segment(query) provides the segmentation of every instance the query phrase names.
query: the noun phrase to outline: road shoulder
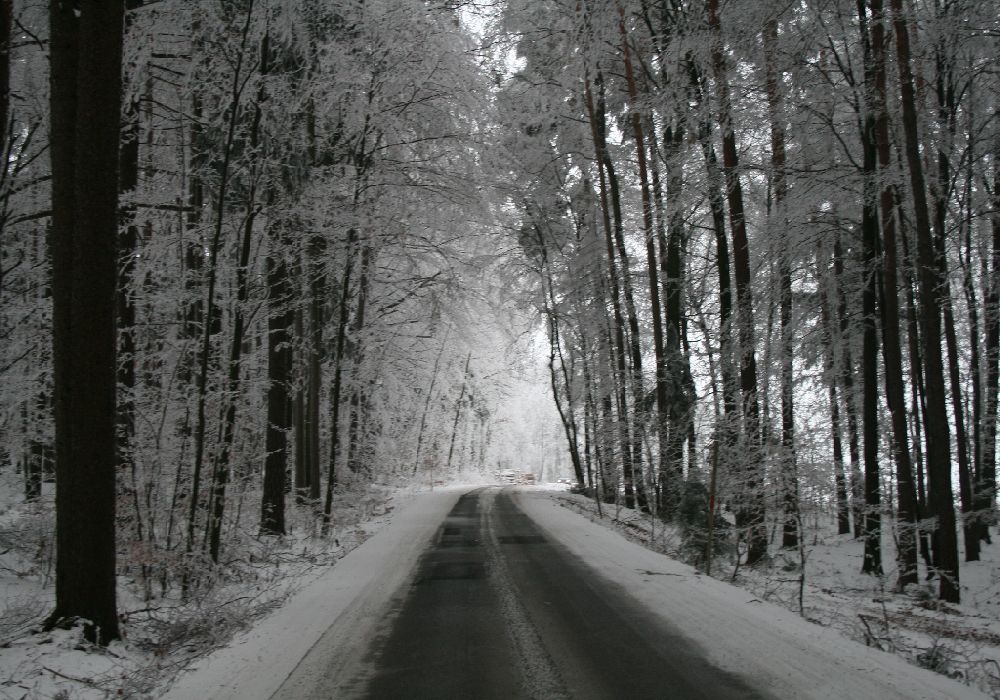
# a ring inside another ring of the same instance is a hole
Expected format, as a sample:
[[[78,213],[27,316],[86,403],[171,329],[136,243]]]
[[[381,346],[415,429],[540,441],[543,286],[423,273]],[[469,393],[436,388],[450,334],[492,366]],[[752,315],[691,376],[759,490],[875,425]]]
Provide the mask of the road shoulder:
[[[234,639],[231,644],[203,658],[182,674],[162,698],[166,700],[262,700],[274,696],[294,671],[299,678],[319,669],[311,668],[311,652],[322,646],[322,656],[344,667],[357,661],[354,657],[365,649],[393,595],[411,573],[418,558],[444,517],[461,495],[472,487],[453,487],[419,495],[397,514],[386,527],[308,584],[272,615]],[[330,672],[328,660],[323,670]]]
[[[987,698],[981,692],[939,675],[910,665],[895,656],[863,646],[831,630],[815,625],[776,605],[760,601],[749,592],[701,574],[691,567],[646,549],[611,530],[559,505],[551,496],[542,490],[516,489],[515,502],[554,540],[560,543],[600,575],[626,589],[652,613],[679,630],[708,653],[712,663],[725,670],[754,680],[759,688],[780,697],[868,700],[927,700]]]

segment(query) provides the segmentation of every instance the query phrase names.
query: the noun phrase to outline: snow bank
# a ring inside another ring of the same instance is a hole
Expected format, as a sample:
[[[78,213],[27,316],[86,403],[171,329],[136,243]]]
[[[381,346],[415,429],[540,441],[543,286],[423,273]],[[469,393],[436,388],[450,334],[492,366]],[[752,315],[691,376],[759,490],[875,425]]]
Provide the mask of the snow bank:
[[[747,591],[700,574],[691,567],[627,541],[621,535],[553,502],[552,494],[520,489],[515,496],[517,503],[542,529],[599,573],[624,587],[650,610],[702,648],[717,667],[747,677],[752,685],[777,697],[871,700],[928,700],[986,698],[982,693],[938,674],[909,665],[901,659],[846,639],[834,630],[812,624],[784,608],[758,600]]]
[[[445,487],[419,495],[374,536],[305,586],[274,614],[235,638],[231,644],[199,660],[193,668],[184,673],[163,697],[167,700],[263,700],[271,696],[319,640],[337,650],[330,663],[350,664],[363,651],[393,593],[401,586],[445,517],[468,486]]]

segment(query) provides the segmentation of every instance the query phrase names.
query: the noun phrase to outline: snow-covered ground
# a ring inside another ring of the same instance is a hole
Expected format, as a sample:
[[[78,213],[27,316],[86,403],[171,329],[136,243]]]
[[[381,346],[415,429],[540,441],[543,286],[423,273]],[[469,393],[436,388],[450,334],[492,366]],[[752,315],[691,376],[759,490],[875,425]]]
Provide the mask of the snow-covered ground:
[[[423,493],[393,518],[390,524],[305,587],[279,611],[252,629],[240,635],[228,646],[199,661],[195,667],[185,672],[164,697],[169,700],[188,700],[192,698],[246,700],[270,698],[313,645],[323,640],[330,645],[332,664],[350,665],[363,652],[390,598],[403,583],[447,513],[468,487],[451,486]]]
[[[550,535],[604,576],[619,583],[656,614],[683,631],[723,669],[749,677],[756,686],[781,698],[849,698],[856,700],[970,698],[985,697],[982,693],[935,673],[909,665],[897,657],[847,639],[836,630],[811,623],[783,607],[762,600],[745,589],[705,576],[687,565],[624,539],[622,535],[561,506],[549,493],[520,492],[517,503]]]
[[[215,649],[227,646],[238,632],[250,630],[319,579],[333,570],[334,564],[377,533],[416,496],[412,489],[375,485],[346,490],[336,498],[337,517],[330,538],[317,537],[317,522],[309,506],[287,505],[289,535],[284,538],[261,537],[254,531],[235,530],[225,564],[209,585],[193,589],[187,599],[181,599],[176,579],[165,593],[154,579],[146,591],[136,566],[126,568],[120,576],[119,603],[124,638],[103,650],[83,641],[81,629],[42,631],[41,622],[53,606],[54,557],[48,544],[53,540],[52,489],[48,483],[40,503],[23,503],[16,474],[0,472],[0,700],[86,700],[111,697],[148,698],[161,694],[177,673]]]
[[[689,566],[641,545],[587,511],[586,501],[554,488],[518,487],[517,502],[548,534],[601,574],[625,587],[651,610],[682,630],[720,667],[748,677],[756,685],[778,697],[875,699],[890,698],[970,698],[987,697],[975,689],[848,638],[833,620],[851,617],[873,605],[869,588],[851,595],[844,581],[835,582],[836,571],[822,569],[824,561],[836,561],[839,543],[810,546],[811,588],[821,593],[807,600],[807,616],[822,618],[823,625],[814,624],[752,587],[763,584],[748,578],[749,589],[708,577]],[[170,682],[170,651],[165,652],[157,688],[131,697],[164,695],[168,700],[239,698],[249,700],[269,698],[314,645],[323,644],[332,662],[345,669],[359,661],[389,600],[404,582],[447,512],[471,485],[417,493],[374,534],[332,566],[315,567],[300,576],[286,602],[223,647],[197,660]],[[83,698],[114,696],[112,677],[135,672],[135,642],[127,640],[104,652],[80,645],[79,633],[71,630],[14,641],[0,651],[0,698]],[[840,592],[840,618],[814,601],[823,599],[824,582]]]
[[[864,543],[848,535],[838,535],[831,515],[819,512],[807,519],[802,551],[772,551],[772,565],[754,570],[736,566],[721,555],[715,563],[714,576],[725,581],[733,581],[760,600],[775,603],[820,626],[835,629],[845,637],[879,650],[888,651],[913,664],[959,680],[997,698],[1000,694],[1000,546],[984,547],[979,562],[963,562],[961,571],[962,605],[945,604],[937,600],[933,581],[910,590],[910,595],[895,594],[893,589],[896,578],[893,522],[885,519],[882,545],[885,574],[879,578],[861,573]],[[652,523],[648,515],[624,507],[604,506],[601,518],[593,501],[581,495],[564,492],[552,495],[559,504],[607,527],[612,527],[640,545],[677,556],[683,542],[675,528]]]

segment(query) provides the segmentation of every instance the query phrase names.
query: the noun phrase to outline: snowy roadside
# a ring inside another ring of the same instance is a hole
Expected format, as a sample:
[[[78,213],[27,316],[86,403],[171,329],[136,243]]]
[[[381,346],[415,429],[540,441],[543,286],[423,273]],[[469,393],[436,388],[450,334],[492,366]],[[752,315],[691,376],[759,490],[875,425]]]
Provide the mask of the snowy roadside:
[[[366,648],[367,635],[374,633],[381,614],[393,594],[406,579],[429,540],[460,496],[473,486],[451,486],[420,494],[394,516],[390,523],[359,547],[307,584],[276,612],[237,637],[228,645],[199,660],[193,667],[183,672],[163,698],[167,700],[267,699],[272,695],[315,644],[324,639],[337,650],[329,659],[346,666]]]
[[[910,665],[900,658],[850,640],[835,629],[811,623],[786,608],[760,599],[745,589],[708,577],[687,565],[628,540],[607,525],[561,505],[563,494],[520,488],[516,501],[537,524],[602,575],[621,585],[656,614],[688,636],[721,668],[751,678],[756,684],[780,697],[813,698],[849,698],[853,700],[969,698],[989,697],[942,675]]]
[[[294,533],[279,540],[246,534],[228,564],[225,576],[184,603],[173,595],[145,600],[135,581],[123,575],[119,592],[125,638],[103,649],[84,642],[80,628],[40,632],[41,621],[52,605],[52,585],[46,568],[30,562],[22,553],[51,538],[51,524],[42,509],[28,505],[14,505],[0,515],[0,543],[5,550],[0,558],[0,700],[94,700],[110,697],[150,698],[161,694],[177,680],[178,698],[207,697],[201,689],[189,693],[183,689],[203,684],[226,684],[226,674],[252,676],[252,671],[273,672],[284,662],[294,665],[302,655],[298,650],[313,634],[316,639],[337,616],[336,604],[349,603],[358,591],[346,589],[350,581],[361,582],[355,560],[386,558],[384,541],[401,528],[405,537],[421,520],[421,512],[429,523],[439,522],[454,500],[472,485],[453,492],[443,488],[432,493],[402,489],[347,495],[331,539],[316,539],[311,514],[290,508]],[[392,556],[402,556],[409,545],[400,545]]]

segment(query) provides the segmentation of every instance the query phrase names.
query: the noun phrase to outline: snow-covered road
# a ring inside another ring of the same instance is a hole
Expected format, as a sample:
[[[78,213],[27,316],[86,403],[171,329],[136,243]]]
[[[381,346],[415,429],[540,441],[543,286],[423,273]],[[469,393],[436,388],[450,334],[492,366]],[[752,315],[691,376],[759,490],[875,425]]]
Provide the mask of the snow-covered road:
[[[672,693],[654,691],[670,673],[678,673],[675,689],[685,697],[849,698],[853,700],[985,698],[972,689],[846,639],[774,605],[759,601],[746,591],[699,574],[690,567],[643,548],[561,506],[543,490],[490,488],[462,501],[476,504],[475,514],[458,503],[466,489],[440,490],[417,497],[384,529],[306,587],[281,610],[182,677],[166,696],[171,699],[222,698],[395,697],[400,688],[422,689],[406,697],[460,697],[481,677],[494,676],[488,685],[500,689],[497,697],[624,697],[622,683],[633,683],[627,697],[664,697]],[[457,663],[441,663],[426,671],[432,648],[407,640],[434,623],[425,609],[444,588],[415,585],[426,579],[489,581],[489,586],[467,596],[476,606],[454,607],[447,625],[456,625],[454,610],[480,610],[468,621],[486,630],[483,652],[477,657],[475,636],[455,629],[454,634],[466,646]],[[647,652],[631,647],[634,674],[614,676],[623,665],[607,657],[601,665],[585,658],[597,649],[648,644]],[[584,620],[603,598],[622,595],[606,615],[622,614],[621,622]],[[486,524],[472,543],[462,517]],[[574,597],[568,589],[577,576],[588,599]],[[562,556],[576,568],[564,578],[557,571]],[[467,674],[447,683],[441,675],[451,668]],[[647,680],[640,677],[642,666],[650,668]],[[599,639],[587,641],[599,625]],[[546,548],[531,548],[544,540]]]

